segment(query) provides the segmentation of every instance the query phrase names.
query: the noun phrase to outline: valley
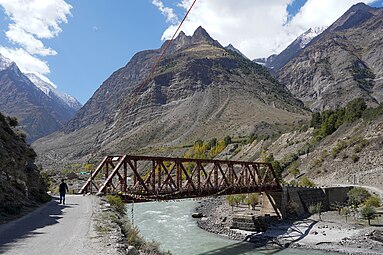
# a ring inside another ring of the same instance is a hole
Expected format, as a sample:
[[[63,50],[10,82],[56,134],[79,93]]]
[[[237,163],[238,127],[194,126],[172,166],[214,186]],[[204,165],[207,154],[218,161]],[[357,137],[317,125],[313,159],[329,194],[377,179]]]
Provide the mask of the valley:
[[[160,211],[169,207],[146,202],[138,205],[137,230],[134,224],[132,204],[124,205],[119,196],[98,198],[72,196],[73,200],[88,207],[81,209],[76,203],[60,212],[74,210],[86,211],[81,235],[74,248],[88,252],[101,240],[108,254],[149,254],[152,247],[158,253],[162,237],[167,235],[162,224],[173,224],[172,229],[192,211],[200,212],[202,219],[185,221],[181,231],[192,229],[197,244],[200,236],[220,245],[212,245],[208,250],[196,249],[193,254],[222,254],[222,249],[251,255],[254,242],[265,241],[259,248],[280,248],[283,254],[293,254],[298,249],[322,250],[355,254],[378,254],[383,251],[381,231],[383,172],[383,52],[383,9],[359,3],[352,6],[330,26],[310,28],[278,54],[252,60],[231,44],[225,47],[200,25],[190,36],[181,31],[172,41],[166,41],[158,48],[137,51],[127,63],[110,74],[83,106],[72,96],[59,91],[54,84],[34,73],[22,72],[16,63],[0,54],[0,161],[4,166],[0,171],[0,223],[9,222],[48,202],[48,206],[55,206],[50,195],[57,195],[60,179],[68,180],[69,193],[77,193],[88,179],[89,184],[83,193],[87,195],[104,184],[103,192],[128,197],[126,192],[147,191],[146,185],[158,193],[166,188],[172,191],[174,198],[194,188],[193,199],[202,196],[198,190],[201,185],[216,190],[217,198],[183,202],[185,207],[171,204],[175,210],[164,216]],[[250,204],[250,195],[238,186],[251,178],[250,165],[234,166],[233,162],[257,162],[256,180],[262,193],[255,204]],[[251,219],[253,226],[266,225],[271,231],[248,231],[236,227],[235,217]],[[139,163],[133,159],[122,160],[124,155],[145,157],[149,162]],[[341,198],[331,199],[326,191],[338,188]],[[273,168],[272,177],[263,173],[262,163]],[[146,237],[154,233],[156,242],[145,241],[140,232]],[[353,201],[352,189],[365,196]],[[185,247],[174,246],[175,254],[182,254]],[[251,241],[237,250],[237,241]],[[90,246],[85,245],[89,233],[94,239]],[[171,251],[173,239],[163,241]],[[300,232],[296,240],[286,234]],[[368,216],[363,211],[368,209],[374,212]],[[127,173],[127,168],[141,171]],[[106,164],[97,168],[104,158]],[[269,222],[269,217],[281,219]],[[346,218],[353,214],[351,223]],[[37,253],[40,247],[33,243]],[[151,229],[156,224],[157,233]],[[124,168],[125,173],[115,171]],[[320,219],[322,212],[325,220]]]

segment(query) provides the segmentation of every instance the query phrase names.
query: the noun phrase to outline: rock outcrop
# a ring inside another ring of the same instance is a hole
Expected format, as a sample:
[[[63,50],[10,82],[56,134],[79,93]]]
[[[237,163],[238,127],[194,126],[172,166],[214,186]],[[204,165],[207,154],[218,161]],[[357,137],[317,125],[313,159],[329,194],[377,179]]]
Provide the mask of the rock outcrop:
[[[10,126],[10,124],[15,125],[16,123],[15,119],[4,117],[0,112],[0,162],[2,166],[0,169],[0,222],[6,219],[9,219],[23,212],[29,208],[37,205],[50,199],[46,192],[46,187],[38,169],[34,163],[36,154],[30,146],[26,144],[24,134]]]

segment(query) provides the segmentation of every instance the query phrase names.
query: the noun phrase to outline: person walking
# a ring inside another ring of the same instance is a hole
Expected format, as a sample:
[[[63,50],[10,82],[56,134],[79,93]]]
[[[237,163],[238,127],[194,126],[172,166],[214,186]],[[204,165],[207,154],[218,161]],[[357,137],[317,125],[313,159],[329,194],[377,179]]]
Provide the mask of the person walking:
[[[59,186],[60,199],[60,203],[59,204],[63,203],[64,205],[65,203],[65,196],[66,192],[70,192],[69,191],[67,184],[66,184],[64,179],[62,179],[62,181],[60,185]]]

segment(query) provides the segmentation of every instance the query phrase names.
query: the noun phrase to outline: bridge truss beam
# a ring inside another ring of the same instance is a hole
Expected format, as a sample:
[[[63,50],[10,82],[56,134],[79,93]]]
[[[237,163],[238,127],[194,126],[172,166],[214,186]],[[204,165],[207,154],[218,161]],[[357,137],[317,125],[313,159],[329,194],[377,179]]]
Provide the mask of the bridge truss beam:
[[[270,163],[265,163],[237,161],[196,159],[140,156],[122,155],[124,156],[108,156],[104,158],[81,189],[80,193],[92,192],[93,187],[99,193],[105,194],[115,192],[127,197],[138,198],[144,200],[166,200],[171,199],[201,197],[211,195],[220,195],[246,193],[282,191],[282,188],[277,179],[272,167]]]

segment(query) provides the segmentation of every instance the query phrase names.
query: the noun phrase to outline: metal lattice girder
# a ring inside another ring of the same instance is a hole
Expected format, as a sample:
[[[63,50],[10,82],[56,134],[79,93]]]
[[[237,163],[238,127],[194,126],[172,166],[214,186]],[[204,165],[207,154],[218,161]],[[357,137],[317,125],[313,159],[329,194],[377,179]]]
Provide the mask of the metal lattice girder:
[[[282,190],[271,165],[267,163],[221,160],[194,159],[161,157],[139,156],[123,155],[125,156],[106,156],[89,179],[81,189],[79,193],[84,193],[90,186],[93,180],[104,170],[104,176],[103,183],[100,187],[96,186],[99,193],[107,193],[112,190],[128,196],[156,199],[168,199],[194,197],[198,197],[217,194],[218,195]],[[110,167],[113,171],[108,171]]]

